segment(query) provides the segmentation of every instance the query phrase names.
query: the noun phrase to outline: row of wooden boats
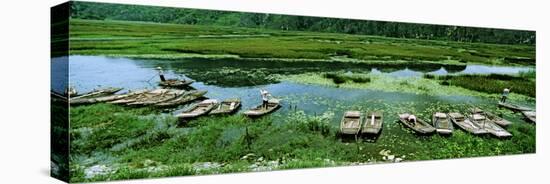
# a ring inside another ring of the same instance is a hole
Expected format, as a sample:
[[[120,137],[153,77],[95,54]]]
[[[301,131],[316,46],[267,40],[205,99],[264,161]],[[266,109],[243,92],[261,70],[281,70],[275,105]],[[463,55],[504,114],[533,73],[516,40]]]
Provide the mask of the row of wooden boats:
[[[521,112],[521,113],[525,118],[531,122],[536,123],[536,112],[535,110],[530,108],[512,104],[499,102],[498,105],[499,107],[503,107],[511,110],[515,112]]]
[[[452,134],[454,129],[453,124],[455,124],[462,129],[468,132],[476,135],[485,134],[491,134],[497,137],[509,137],[513,135],[501,127],[507,127],[511,122],[488,112],[486,112],[478,108],[473,108],[470,115],[466,116],[457,112],[445,113],[437,112],[433,114],[431,124],[420,119],[416,119],[416,123],[409,121],[408,117],[411,115],[407,113],[403,114],[399,114],[399,119],[402,124],[421,134],[430,134],[435,132],[439,134],[448,135]]]
[[[383,113],[379,111],[373,111],[365,113],[365,117],[363,117],[363,113],[359,111],[346,111],[343,116],[340,125],[340,133],[343,134],[353,135],[364,134],[379,134],[382,128],[383,118]]]
[[[70,99],[69,101],[71,105],[78,105],[99,103],[103,102],[105,103],[118,104],[132,106],[145,106],[168,107],[173,107],[191,102],[198,99],[202,98],[208,91],[198,90],[190,90],[190,91],[175,89],[156,89],[150,90],[144,89],[140,90],[130,91],[126,93],[120,94],[113,94],[118,91],[111,90],[86,96],[78,96]]]
[[[215,99],[207,99],[195,104],[179,113],[174,116],[183,119],[187,119],[196,118],[200,116],[209,115],[228,115],[236,113],[241,106],[241,101],[237,98],[230,98],[232,99],[227,99],[220,102]],[[277,110],[280,106],[280,99],[270,99],[266,108],[261,105],[251,108],[243,113],[249,117],[259,117],[268,114]]]
[[[501,127],[507,127],[511,122],[488,112],[486,112],[478,108],[472,108],[470,115],[466,116],[460,113],[456,112],[447,113],[437,112],[433,114],[431,124],[421,119],[416,118],[416,122],[409,121],[410,113],[398,114],[399,120],[402,124],[420,134],[429,134],[436,133],[444,135],[449,135],[453,133],[454,129],[453,124],[468,132],[476,135],[485,134],[491,134],[498,137],[509,137],[513,135]],[[383,120],[383,113],[379,111],[366,112],[364,116],[361,111],[346,111],[343,116],[340,125],[340,133],[343,134],[353,135],[364,134],[379,134],[382,128]]]

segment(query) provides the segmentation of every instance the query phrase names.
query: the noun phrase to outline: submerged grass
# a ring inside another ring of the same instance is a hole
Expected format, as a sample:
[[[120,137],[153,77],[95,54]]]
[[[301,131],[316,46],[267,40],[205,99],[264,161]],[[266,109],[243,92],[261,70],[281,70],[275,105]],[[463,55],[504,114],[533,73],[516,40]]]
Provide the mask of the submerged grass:
[[[527,153],[535,153],[535,126],[524,123],[514,123],[508,129],[514,136],[510,139],[502,140],[486,136],[475,136],[458,130],[450,137],[433,136],[429,137],[418,137],[397,123],[393,114],[404,109],[415,109],[415,104],[403,103],[396,110],[387,105],[384,109],[386,117],[382,135],[374,142],[355,141],[337,136],[338,125],[334,121],[339,118],[331,111],[317,116],[312,116],[300,111],[252,120],[240,115],[221,117],[204,117],[180,126],[176,119],[147,108],[131,109],[105,104],[76,107],[70,110],[73,124],[70,131],[72,144],[70,168],[73,174],[70,182],[95,181],[192,175],[317,167],[420,160]],[[416,111],[419,118],[427,119],[432,111],[441,110],[450,111],[466,107],[447,104],[427,104],[429,108]]]

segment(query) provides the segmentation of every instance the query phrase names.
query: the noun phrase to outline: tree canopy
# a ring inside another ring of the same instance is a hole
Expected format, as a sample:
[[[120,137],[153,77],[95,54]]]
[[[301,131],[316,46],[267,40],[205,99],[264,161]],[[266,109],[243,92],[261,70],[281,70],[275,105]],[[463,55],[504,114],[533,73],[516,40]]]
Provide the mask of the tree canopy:
[[[148,22],[203,25],[237,26],[243,27],[303,31],[307,31],[341,33],[384,36],[391,37],[470,42],[476,42],[506,44],[523,44],[534,45],[536,42],[534,31],[529,31],[485,28],[409,23],[331,18],[285,15],[258,13],[250,13],[223,11],[194,9],[149,6],[114,4],[83,2],[72,2],[71,9],[71,17],[82,19],[109,20],[144,21]]]

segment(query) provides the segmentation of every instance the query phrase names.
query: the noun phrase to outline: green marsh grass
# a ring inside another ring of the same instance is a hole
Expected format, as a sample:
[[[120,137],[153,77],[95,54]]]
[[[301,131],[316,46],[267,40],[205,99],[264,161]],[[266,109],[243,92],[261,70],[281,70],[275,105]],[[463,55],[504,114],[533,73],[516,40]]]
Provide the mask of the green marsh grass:
[[[387,109],[382,135],[374,142],[346,140],[337,136],[338,126],[333,122],[336,115],[330,111],[316,116],[309,115],[301,111],[288,113],[283,120],[279,114],[253,120],[240,115],[221,117],[205,117],[196,119],[183,126],[179,125],[176,119],[151,109],[143,108],[133,109],[106,104],[101,104],[77,107],[70,110],[74,124],[71,128],[71,160],[72,182],[93,181],[192,175],[286,169],[363,164],[383,162],[394,162],[381,155],[381,151],[387,151],[404,161],[421,160],[528,153],[535,153],[535,125],[520,122],[512,124],[508,129],[514,136],[503,140],[487,136],[475,136],[457,129],[451,137],[432,136],[428,137],[419,137],[397,122],[395,117],[390,115],[402,109],[413,109],[416,104],[404,103],[397,109]],[[431,108],[416,111],[420,118],[428,119],[432,111],[450,111],[467,107],[435,103],[427,106]],[[96,175],[90,178],[86,176],[86,169],[95,165],[104,165],[113,170],[109,173]]]
[[[390,62],[402,60],[417,62],[431,62],[460,64],[465,62],[473,63],[509,65],[534,65],[535,51],[534,46],[518,45],[508,45],[473,43],[435,41],[425,40],[388,38],[375,36],[293,31],[282,31],[233,27],[167,24],[121,21],[106,21],[70,19],[70,53],[74,55],[100,55],[126,57],[134,57],[148,59],[175,59],[189,57],[276,58],[281,59],[309,59],[331,61],[337,61],[333,57],[342,56],[359,61],[381,60]],[[501,58],[515,58],[513,57],[532,58],[530,62],[518,63],[510,62]],[[327,42],[322,40],[332,40]]]

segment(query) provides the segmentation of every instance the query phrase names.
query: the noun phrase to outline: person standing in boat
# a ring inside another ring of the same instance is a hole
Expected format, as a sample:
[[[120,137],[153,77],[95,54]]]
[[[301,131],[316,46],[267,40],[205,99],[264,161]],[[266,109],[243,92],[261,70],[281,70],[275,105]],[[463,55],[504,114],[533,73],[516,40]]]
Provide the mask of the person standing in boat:
[[[161,67],[160,67],[155,68],[159,71],[158,72],[161,82],[162,80],[163,82],[167,80],[165,79],[163,71]]]
[[[271,95],[268,91],[264,89],[260,89],[260,91],[262,98],[262,103],[263,101],[262,106],[263,108],[267,109],[268,107],[269,96],[271,96]]]
[[[506,100],[510,92],[510,89],[509,88],[505,88],[503,91],[502,95],[501,100],[502,103],[506,103]]]

